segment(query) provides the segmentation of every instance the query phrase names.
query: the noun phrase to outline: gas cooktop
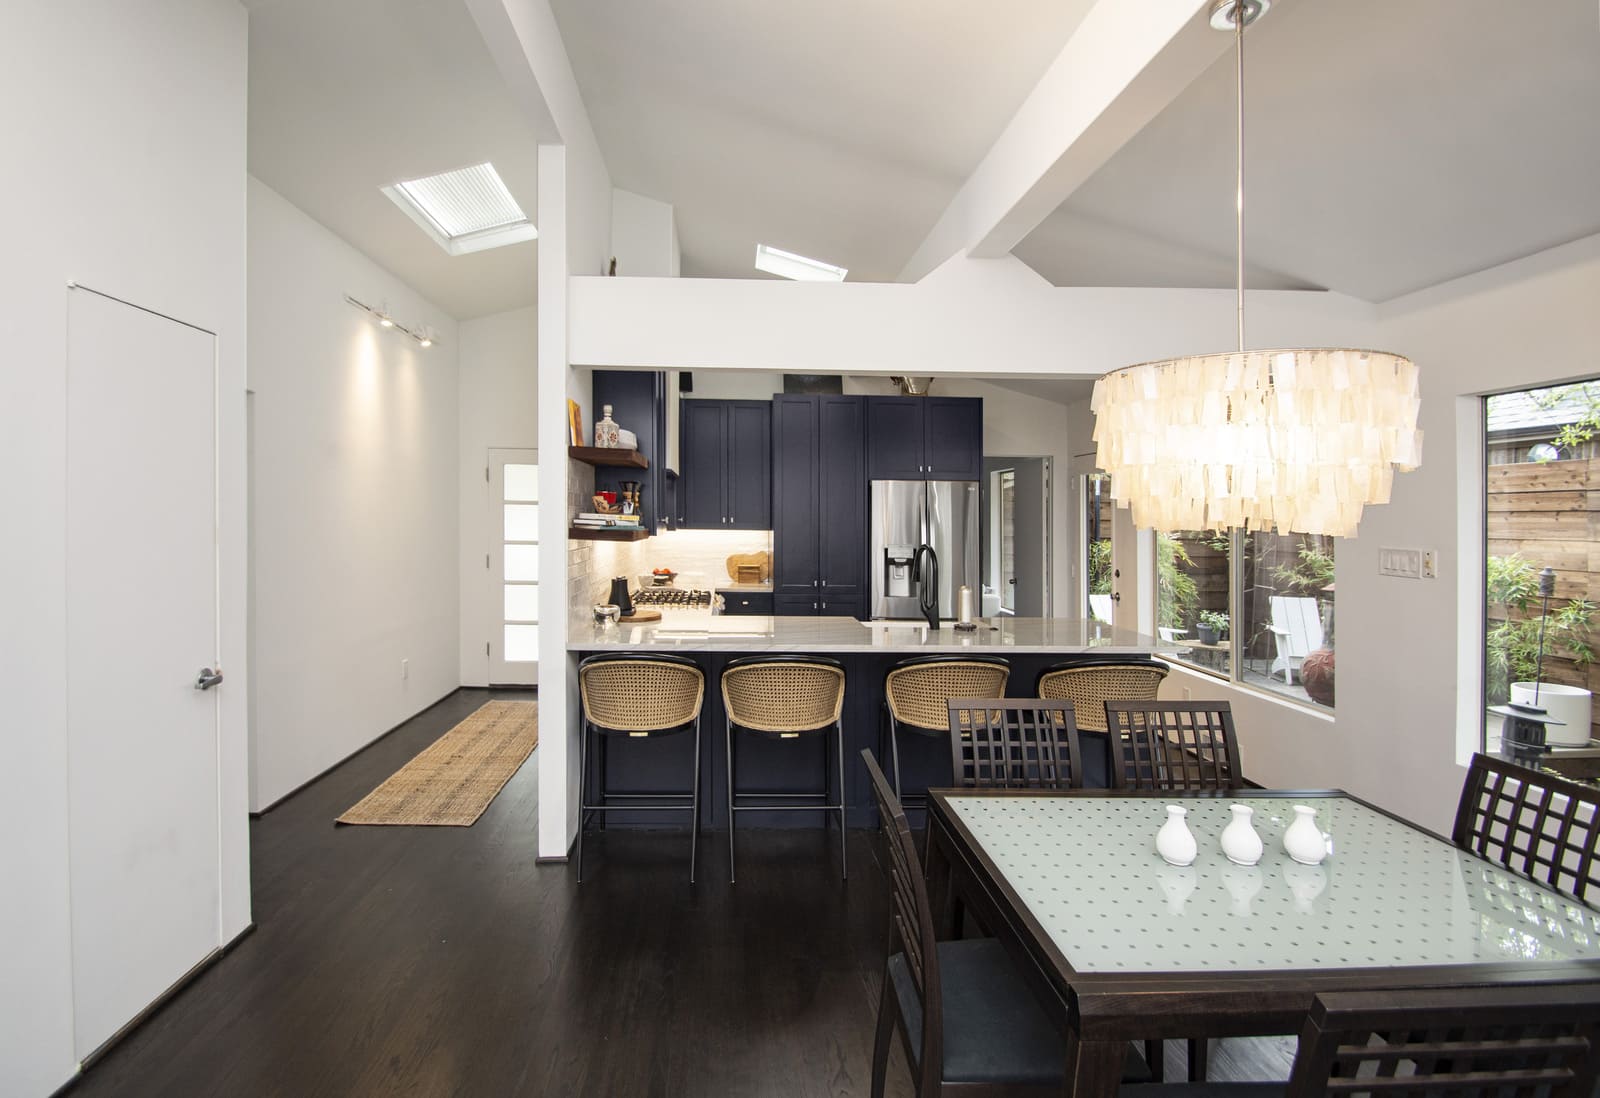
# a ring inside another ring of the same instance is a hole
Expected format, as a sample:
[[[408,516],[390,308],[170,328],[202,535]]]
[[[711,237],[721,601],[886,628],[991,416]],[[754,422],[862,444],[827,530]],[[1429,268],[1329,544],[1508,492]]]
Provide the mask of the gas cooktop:
[[[640,589],[632,593],[631,598],[635,605],[677,606],[686,607],[711,606],[714,594],[711,590],[690,589],[667,586],[653,586]]]

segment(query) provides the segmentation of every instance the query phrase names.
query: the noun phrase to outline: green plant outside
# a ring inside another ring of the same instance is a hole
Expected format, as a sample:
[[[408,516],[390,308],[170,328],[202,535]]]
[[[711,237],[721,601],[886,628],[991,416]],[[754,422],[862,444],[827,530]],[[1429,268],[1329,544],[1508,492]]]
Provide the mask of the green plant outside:
[[[1486,638],[1486,695],[1490,705],[1508,701],[1510,682],[1534,681],[1537,669],[1541,617],[1536,616],[1515,620],[1504,620],[1489,628]],[[1590,636],[1591,622],[1597,607],[1586,599],[1574,599],[1552,609],[1544,622],[1544,649],[1547,660],[1558,649],[1578,667],[1585,667],[1595,659]],[[1525,613],[1537,607],[1537,571],[1533,563],[1515,553],[1507,557],[1489,556],[1486,572],[1486,601]]]
[[[1226,633],[1230,624],[1230,619],[1228,614],[1224,612],[1211,610],[1205,610],[1200,612],[1196,620],[1198,626],[1204,626],[1217,632],[1219,636]]]

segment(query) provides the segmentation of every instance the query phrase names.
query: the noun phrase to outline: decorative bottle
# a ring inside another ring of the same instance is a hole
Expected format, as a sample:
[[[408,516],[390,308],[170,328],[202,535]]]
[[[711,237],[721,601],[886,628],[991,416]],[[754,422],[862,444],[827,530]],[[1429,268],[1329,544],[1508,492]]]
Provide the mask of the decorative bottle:
[[[1232,819],[1221,835],[1220,840],[1222,851],[1229,861],[1239,866],[1253,866],[1260,862],[1263,852],[1263,844],[1252,823],[1253,809],[1248,806],[1236,804],[1231,806]]]
[[[1318,865],[1327,857],[1327,847],[1325,839],[1315,820],[1315,809],[1304,805],[1294,805],[1295,818],[1283,835],[1283,845],[1286,853],[1296,862],[1306,865]]]
[[[1195,861],[1197,854],[1197,842],[1185,823],[1186,809],[1176,805],[1168,805],[1166,809],[1168,818],[1159,831],[1156,838],[1157,851],[1168,864],[1176,866],[1189,866]]]
[[[620,444],[620,429],[618,425],[612,418],[612,412],[613,406],[608,404],[603,406],[601,419],[595,423],[594,444],[597,448],[618,448]]]

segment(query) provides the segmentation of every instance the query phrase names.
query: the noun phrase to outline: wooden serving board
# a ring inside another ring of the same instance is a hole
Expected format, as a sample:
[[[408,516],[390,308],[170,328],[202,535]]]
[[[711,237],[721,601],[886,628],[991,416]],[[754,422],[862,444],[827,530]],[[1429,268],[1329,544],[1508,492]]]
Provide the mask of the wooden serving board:
[[[660,621],[662,617],[661,611],[645,608],[637,608],[633,614],[623,616],[618,620],[622,623],[646,623]]]

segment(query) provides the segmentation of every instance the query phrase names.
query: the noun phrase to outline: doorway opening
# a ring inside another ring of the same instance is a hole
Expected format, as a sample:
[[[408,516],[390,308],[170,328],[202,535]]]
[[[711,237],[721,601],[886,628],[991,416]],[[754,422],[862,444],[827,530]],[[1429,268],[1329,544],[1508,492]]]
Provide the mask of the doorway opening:
[[[983,616],[1010,615],[1025,617],[1050,617],[1053,611],[1050,572],[1052,553],[1051,461],[1047,457],[985,457],[981,527],[983,588],[980,611]]]

